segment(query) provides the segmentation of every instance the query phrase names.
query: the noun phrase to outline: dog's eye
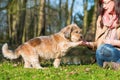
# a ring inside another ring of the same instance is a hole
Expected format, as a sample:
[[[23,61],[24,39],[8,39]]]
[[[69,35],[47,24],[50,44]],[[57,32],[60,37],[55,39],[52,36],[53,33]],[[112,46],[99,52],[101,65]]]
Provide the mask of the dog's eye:
[[[75,33],[79,33],[77,30]]]
[[[75,31],[75,33],[80,34],[82,32],[78,31]]]

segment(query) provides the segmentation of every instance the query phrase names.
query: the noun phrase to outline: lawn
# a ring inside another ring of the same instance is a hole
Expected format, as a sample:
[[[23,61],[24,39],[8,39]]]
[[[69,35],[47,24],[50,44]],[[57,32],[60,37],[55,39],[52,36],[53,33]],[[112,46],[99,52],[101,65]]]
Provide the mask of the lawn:
[[[0,55],[0,80],[120,80],[120,71],[116,71],[109,69],[104,69],[100,67],[95,63],[93,64],[88,64],[90,63],[86,64],[78,65],[73,64],[75,65],[61,64],[62,65],[58,68],[54,68],[52,64],[48,61],[47,63],[43,62],[42,65],[43,66],[47,67],[48,68],[43,70],[39,69],[27,69],[23,68],[23,61],[20,60],[20,61],[13,62],[5,59],[5,61],[2,55]],[[89,58],[92,58],[89,56],[93,56],[95,54],[89,55],[93,52],[87,51],[87,50],[83,48],[83,49],[80,49],[80,51],[77,52],[80,52],[82,50],[84,50],[80,53],[84,53],[79,55],[84,57],[80,57],[80,59],[83,58],[83,60],[87,60],[82,62],[88,63],[86,62],[91,62]],[[17,66],[16,63],[19,63]],[[72,54],[78,53],[76,52]],[[87,57],[86,59],[84,58]]]
[[[23,64],[22,63],[16,66],[13,62],[5,61],[6,62],[1,62],[0,65],[0,80],[120,80],[120,71],[115,71],[113,70],[100,68],[96,63],[92,64],[84,65],[62,65],[58,68],[54,68],[54,67],[48,64],[46,67],[48,68],[43,70],[39,69],[27,69],[23,68]]]

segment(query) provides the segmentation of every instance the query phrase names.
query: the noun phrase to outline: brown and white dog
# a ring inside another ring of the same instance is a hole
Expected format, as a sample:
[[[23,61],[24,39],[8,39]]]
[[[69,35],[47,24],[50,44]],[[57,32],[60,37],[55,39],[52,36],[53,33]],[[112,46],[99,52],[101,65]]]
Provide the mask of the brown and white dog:
[[[41,67],[39,62],[39,58],[50,59],[55,59],[53,64],[56,68],[60,65],[61,57],[65,55],[69,48],[75,47],[79,45],[79,42],[82,38],[81,30],[82,31],[76,24],[72,24],[70,25],[69,25],[62,29],[61,31],[50,36],[42,36],[34,38],[28,41],[21,45],[16,49],[13,51],[8,49],[8,47],[7,43],[4,44],[2,48],[2,52],[4,56],[5,57],[9,59],[17,59],[21,55],[24,60],[24,67],[27,68],[35,68],[39,69],[43,68]]]

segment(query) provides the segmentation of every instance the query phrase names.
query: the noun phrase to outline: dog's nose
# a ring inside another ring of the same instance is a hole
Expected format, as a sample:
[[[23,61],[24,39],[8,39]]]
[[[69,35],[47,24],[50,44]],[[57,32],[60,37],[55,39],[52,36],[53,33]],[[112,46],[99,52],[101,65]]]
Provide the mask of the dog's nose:
[[[83,36],[81,34],[80,38],[83,39]]]

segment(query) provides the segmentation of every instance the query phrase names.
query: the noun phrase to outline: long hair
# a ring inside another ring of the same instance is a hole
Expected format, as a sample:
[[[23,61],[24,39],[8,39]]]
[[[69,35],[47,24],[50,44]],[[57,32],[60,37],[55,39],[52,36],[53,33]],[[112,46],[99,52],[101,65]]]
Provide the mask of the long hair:
[[[119,22],[120,20],[120,0],[114,0],[115,2],[115,11],[118,17]]]
[[[102,0],[98,0],[98,15],[103,15],[104,13],[104,11],[102,3],[103,3]]]

